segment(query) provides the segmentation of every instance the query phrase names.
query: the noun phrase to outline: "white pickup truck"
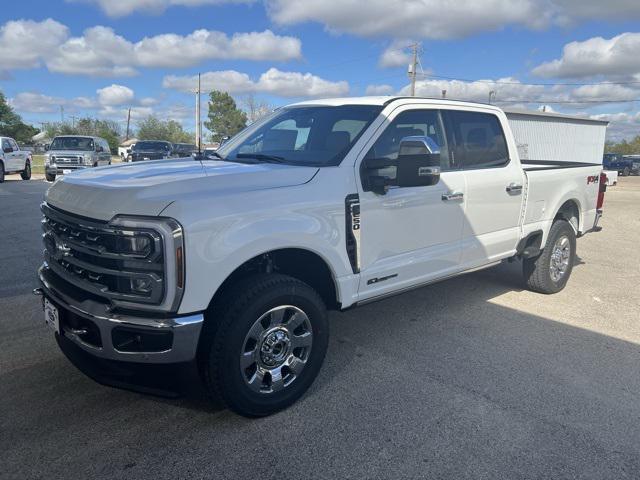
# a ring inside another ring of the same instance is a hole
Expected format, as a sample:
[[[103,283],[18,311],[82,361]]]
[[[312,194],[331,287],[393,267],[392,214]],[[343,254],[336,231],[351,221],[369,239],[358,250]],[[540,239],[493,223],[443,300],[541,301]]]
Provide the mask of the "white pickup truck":
[[[31,177],[31,171],[32,155],[30,151],[25,150],[21,150],[17,143],[13,138],[7,137],[0,137],[0,183],[4,182],[6,174],[16,173],[20,173],[22,180],[29,180]]]
[[[604,192],[601,163],[521,160],[506,114],[495,106],[452,101],[413,98],[367,97],[311,101],[284,107],[244,130],[217,151],[215,158],[165,160],[90,169],[59,179],[49,188],[42,206],[46,263],[38,270],[46,318],[63,350],[76,366],[101,383],[159,393],[170,391],[146,383],[160,367],[197,366],[203,385],[235,411],[248,416],[266,415],[289,406],[309,388],[323,363],[328,341],[327,309],[342,310],[513,258],[522,259],[525,281],[532,290],[547,294],[559,292],[569,279],[576,254],[576,238],[598,229]],[[595,146],[594,158],[602,158],[602,147]]]

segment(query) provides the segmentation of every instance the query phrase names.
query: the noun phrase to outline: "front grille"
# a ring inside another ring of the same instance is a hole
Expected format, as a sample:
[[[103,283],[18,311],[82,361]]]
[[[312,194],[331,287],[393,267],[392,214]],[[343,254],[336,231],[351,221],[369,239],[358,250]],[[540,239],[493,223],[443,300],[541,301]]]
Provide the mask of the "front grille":
[[[42,220],[45,261],[50,269],[63,280],[85,291],[112,301],[158,304],[162,301],[164,294],[164,262],[162,238],[156,231],[149,229],[138,229],[134,231],[70,214],[43,203],[42,208],[44,216]],[[130,248],[135,244],[136,248]]]
[[[66,155],[60,156],[54,155],[55,161],[56,164],[61,165],[78,165],[82,164],[83,160],[83,156],[76,156]]]

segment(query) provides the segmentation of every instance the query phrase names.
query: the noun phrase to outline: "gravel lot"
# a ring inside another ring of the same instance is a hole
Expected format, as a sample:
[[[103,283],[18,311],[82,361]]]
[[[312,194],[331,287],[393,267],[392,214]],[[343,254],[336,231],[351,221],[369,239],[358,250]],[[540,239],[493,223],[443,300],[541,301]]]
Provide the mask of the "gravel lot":
[[[265,419],[247,420],[198,399],[165,400],[100,386],[79,373],[60,352],[43,322],[39,300],[31,295],[41,251],[38,205],[47,185],[41,181],[24,182],[11,175],[0,191],[0,479],[83,478],[133,479],[222,478],[344,479],[349,478],[511,478],[640,478],[640,177],[623,178],[606,194],[603,231],[578,240],[579,262],[565,291],[550,297],[521,290],[518,264],[507,264],[331,316],[332,339],[324,368],[310,392],[289,410]]]

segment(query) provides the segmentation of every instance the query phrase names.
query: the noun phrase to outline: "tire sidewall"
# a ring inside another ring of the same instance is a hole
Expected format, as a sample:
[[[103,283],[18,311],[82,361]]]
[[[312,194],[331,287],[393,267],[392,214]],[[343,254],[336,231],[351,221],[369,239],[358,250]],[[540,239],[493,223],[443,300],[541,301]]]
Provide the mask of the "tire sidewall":
[[[5,175],[4,164],[1,160],[0,163],[0,183],[3,183],[5,179]]]
[[[23,172],[22,176],[23,180],[30,180],[31,178],[32,173],[31,170],[31,165],[30,161],[27,161],[25,166],[25,170]]]
[[[326,311],[323,305],[316,300],[316,294],[310,287],[302,288],[298,285],[284,285],[271,290],[262,291],[249,305],[235,315],[232,308],[227,311],[234,316],[228,332],[224,337],[224,345],[219,343],[222,338],[218,337],[213,349],[221,349],[220,364],[216,367],[219,373],[220,393],[231,408],[245,415],[265,415],[284,408],[297,400],[310,387],[322,365],[328,344],[328,324]],[[240,366],[240,354],[246,335],[257,319],[271,309],[283,305],[293,305],[303,310],[310,320],[313,337],[311,353],[303,371],[291,384],[279,392],[264,394],[255,392],[248,387],[242,377]]]
[[[558,292],[565,287],[571,275],[576,255],[576,236],[573,228],[567,221],[557,221],[552,227],[548,241],[548,248],[545,249],[544,260],[546,266],[545,271],[546,280],[551,290]],[[556,241],[562,236],[566,236],[570,244],[570,256],[567,270],[561,279],[556,283],[551,277],[551,270],[550,266],[551,258]]]

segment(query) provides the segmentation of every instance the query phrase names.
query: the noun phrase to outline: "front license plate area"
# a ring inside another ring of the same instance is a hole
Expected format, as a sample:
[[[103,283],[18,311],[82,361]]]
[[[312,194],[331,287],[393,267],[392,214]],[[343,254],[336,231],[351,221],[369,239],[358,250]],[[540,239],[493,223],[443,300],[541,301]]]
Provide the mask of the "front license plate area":
[[[60,329],[59,312],[56,306],[52,304],[49,300],[45,298],[44,301],[44,311],[45,323],[56,333],[60,334]]]

